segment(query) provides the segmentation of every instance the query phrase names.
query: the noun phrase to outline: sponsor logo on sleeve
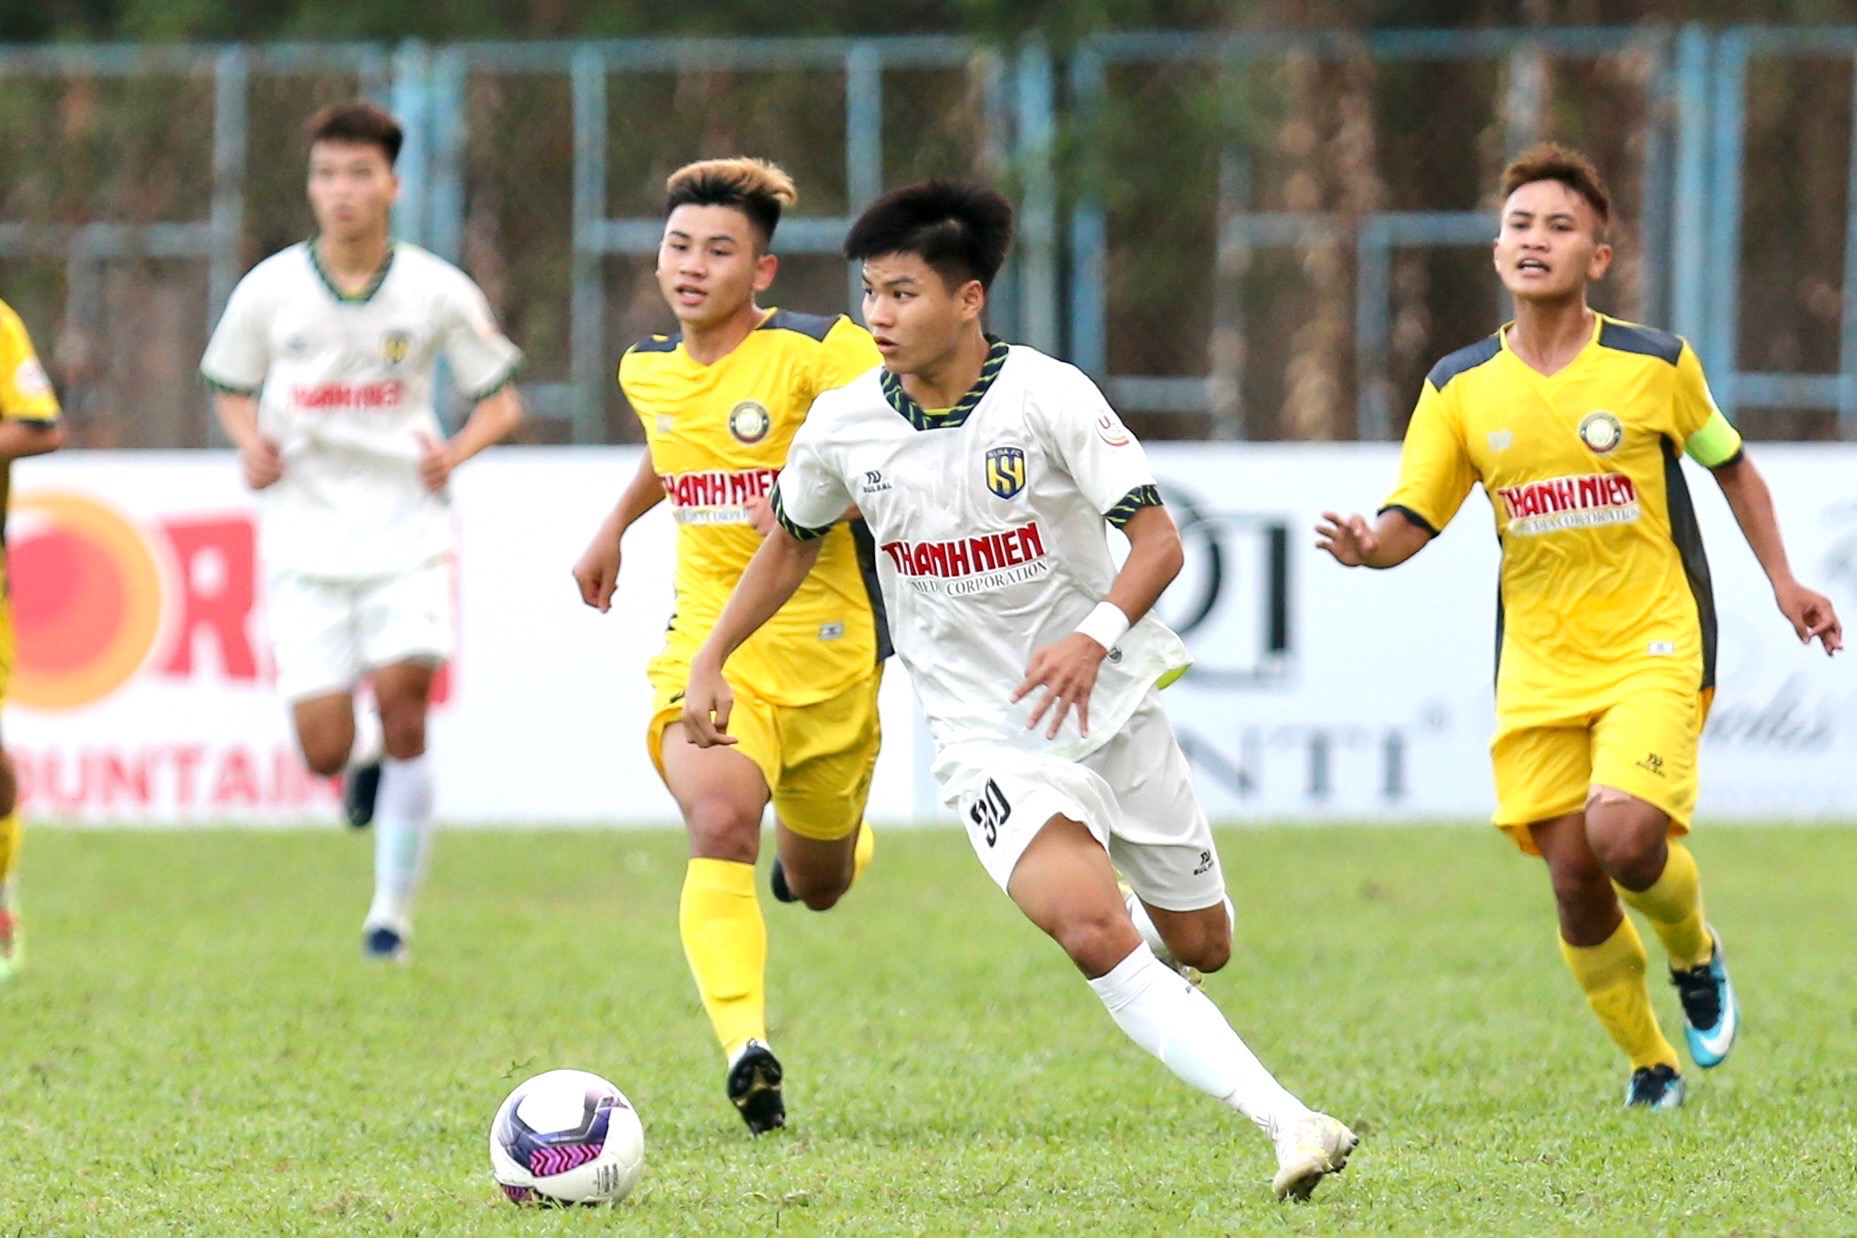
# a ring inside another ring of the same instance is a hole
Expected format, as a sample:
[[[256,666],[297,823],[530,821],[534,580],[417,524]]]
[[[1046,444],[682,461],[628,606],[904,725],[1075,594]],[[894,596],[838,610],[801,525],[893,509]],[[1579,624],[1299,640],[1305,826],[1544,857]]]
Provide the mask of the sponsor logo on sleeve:
[[[1134,441],[1114,411],[1105,411],[1095,421],[1095,431],[1100,439],[1111,447],[1120,447],[1129,445]]]

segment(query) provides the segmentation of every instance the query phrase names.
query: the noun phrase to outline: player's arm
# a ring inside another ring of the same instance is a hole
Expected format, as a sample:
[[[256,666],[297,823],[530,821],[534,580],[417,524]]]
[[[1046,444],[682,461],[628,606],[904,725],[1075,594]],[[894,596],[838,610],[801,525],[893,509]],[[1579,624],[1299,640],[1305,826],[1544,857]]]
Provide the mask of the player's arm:
[[[1804,644],[1818,637],[1828,656],[1841,648],[1841,626],[1829,599],[1802,585],[1793,577],[1767,484],[1746,453],[1741,435],[1715,404],[1701,364],[1693,349],[1685,341],[1678,352],[1672,391],[1671,427],[1685,454],[1712,473],[1774,592],[1776,603]]]
[[[584,603],[605,613],[609,610],[621,563],[621,542],[626,530],[665,498],[664,489],[648,450],[641,454],[639,467],[612,510],[606,516],[573,569],[573,575]]]
[[[11,460],[49,453],[61,447],[64,441],[63,431],[57,420],[6,413],[0,421],[0,460]]]
[[[0,460],[10,460],[48,453],[61,447],[65,438],[59,423],[60,409],[55,395],[23,324],[11,308],[0,303]]]
[[[1316,528],[1318,548],[1329,553],[1344,566],[1383,569],[1397,566],[1414,556],[1427,545],[1436,533],[1403,507],[1389,507],[1379,513],[1371,524],[1360,513],[1344,517],[1333,511],[1324,511]]]
[[[1771,493],[1762,475],[1744,450],[1737,450],[1731,460],[1711,470],[1749,545],[1770,582],[1777,605],[1803,644],[1817,637],[1828,656],[1841,649],[1841,624],[1829,599],[1793,578],[1774,510]]]
[[[732,693],[721,671],[730,655],[772,617],[797,591],[818,560],[824,540],[820,537],[799,538],[783,523],[764,539],[742,574],[710,635],[693,659],[681,717],[687,737],[698,746],[731,745],[738,741],[726,732],[732,705]]]
[[[728,658],[793,596],[819,560],[825,537],[850,499],[840,474],[825,460],[829,453],[815,423],[810,420],[797,432],[770,498],[777,527],[766,536],[742,574],[708,638],[694,656],[685,694],[682,722],[689,741],[703,747],[736,742],[726,734],[733,695],[722,673]]]
[[[419,468],[422,481],[434,494],[444,489],[453,470],[488,447],[507,439],[523,421],[523,408],[514,384],[508,382],[478,401],[459,432],[443,442],[427,439],[423,441]]]
[[[1088,735],[1088,704],[1102,662],[1129,627],[1147,614],[1184,565],[1184,551],[1179,532],[1169,513],[1158,501],[1137,507],[1120,527],[1129,540],[1129,553],[1106,596],[1073,633],[1034,652],[1025,676],[1012,698],[1016,703],[1042,686],[1044,693],[1027,721],[1027,728],[1036,726],[1049,713],[1046,738],[1054,738],[1071,708],[1077,711],[1080,735]]]
[[[1453,400],[1449,394],[1450,378],[1435,374],[1425,381],[1404,438],[1399,479],[1395,489],[1372,522],[1360,514],[1345,516],[1326,510],[1316,528],[1316,545],[1344,566],[1384,569],[1400,565],[1421,551],[1453,517],[1478,477],[1468,456]],[[1434,378],[1447,384],[1444,392],[1435,385]]]
[[[254,490],[261,490],[280,480],[283,474],[282,458],[277,443],[261,433],[259,426],[258,401],[255,395],[216,389],[212,394],[215,413],[228,439],[240,453],[242,472],[247,485]]]

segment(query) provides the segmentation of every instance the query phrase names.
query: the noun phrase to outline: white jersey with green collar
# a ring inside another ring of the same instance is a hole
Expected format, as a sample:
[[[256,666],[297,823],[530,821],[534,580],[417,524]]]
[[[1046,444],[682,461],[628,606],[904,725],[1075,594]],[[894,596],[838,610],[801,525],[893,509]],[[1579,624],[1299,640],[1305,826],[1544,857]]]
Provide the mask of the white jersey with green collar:
[[[470,398],[483,398],[512,379],[521,354],[498,330],[481,290],[459,269],[414,245],[397,241],[371,286],[356,295],[340,294],[321,267],[308,241],[276,253],[249,272],[235,289],[200,366],[209,386],[258,397],[260,430],[282,449],[283,478],[260,493],[262,555],[268,568],[331,581],[393,576],[448,554],[453,535],[446,499],[425,489],[416,470],[423,440],[443,438],[434,403],[434,368],[441,355],[449,362],[456,386]]]
[[[1156,682],[1187,667],[1189,656],[1180,638],[1150,614],[1134,625],[1103,662],[1090,704],[1090,735],[1081,736],[1074,713],[1054,741],[1025,726],[1037,695],[1016,703],[1011,699],[1035,650],[1068,636],[1108,592],[1118,571],[1106,534],[1160,499],[1147,457],[1091,380],[1078,369],[1028,348],[993,340],[979,382],[953,410],[924,411],[881,368],[818,398],[794,440],[772,496],[777,516],[788,532],[802,538],[821,535],[849,505],[859,508],[876,541],[879,577],[895,649],[910,672],[938,750],[975,742],[1007,745],[1076,760],[1115,735]]]

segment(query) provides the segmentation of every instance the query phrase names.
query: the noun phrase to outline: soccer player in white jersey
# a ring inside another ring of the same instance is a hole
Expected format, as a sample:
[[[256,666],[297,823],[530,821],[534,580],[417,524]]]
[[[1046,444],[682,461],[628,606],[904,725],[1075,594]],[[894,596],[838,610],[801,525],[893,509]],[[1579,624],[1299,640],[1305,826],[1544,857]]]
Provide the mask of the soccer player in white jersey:
[[[349,769],[348,810],[354,825],[376,818],[375,893],[362,930],[369,957],[405,960],[412,900],[423,869],[435,792],[426,746],[426,721],[435,673],[453,652],[453,531],[447,481],[459,464],[511,433],[522,414],[512,381],[521,354],[498,330],[481,290],[457,268],[389,234],[402,130],[390,115],[368,103],[328,107],[311,119],[308,191],[318,235],[262,261],[236,286],[201,364],[222,425],[240,454],[245,481],[259,493],[261,545],[279,690],[291,704],[297,738],[308,766],[326,776]],[[474,409],[456,435],[446,440],[434,409],[434,366],[441,355]],[[357,739],[355,692],[370,675],[379,716],[378,743]]]
[[[733,700],[722,669],[729,656],[791,596],[812,567],[823,534],[853,504],[872,530],[895,649],[909,669],[936,745],[935,775],[989,875],[1073,960],[1123,1031],[1187,1082],[1251,1117],[1276,1143],[1278,1196],[1305,1199],[1324,1175],[1341,1170],[1357,1139],[1342,1123],[1309,1109],[1275,1080],[1179,967],[1218,970],[1230,956],[1230,907],[1212,834],[1156,691],[1189,664],[1184,644],[1148,611],[1182,565],[1182,546],[1142,450],[1088,378],[1071,366],[983,333],[987,291],[1011,243],[1012,209],[997,191],[967,182],[931,181],[885,194],[852,226],[844,253],[863,267],[863,311],[885,364],[816,402],[794,439],[772,497],[779,526],[752,559],[689,673],[683,724],[696,744],[726,744]],[[1118,572],[1106,536],[1111,525],[1125,532],[1131,549]],[[1118,891],[1118,867],[1134,895]]]

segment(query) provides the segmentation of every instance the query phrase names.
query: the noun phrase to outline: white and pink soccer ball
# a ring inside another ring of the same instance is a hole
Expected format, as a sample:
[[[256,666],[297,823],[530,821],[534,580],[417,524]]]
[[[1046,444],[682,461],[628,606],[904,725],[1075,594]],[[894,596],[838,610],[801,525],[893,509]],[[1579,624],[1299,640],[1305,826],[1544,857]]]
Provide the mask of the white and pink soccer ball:
[[[491,1128],[489,1146],[493,1177],[514,1204],[602,1204],[619,1202],[635,1186],[643,1169],[644,1139],[640,1119],[624,1095],[609,1081],[585,1071],[558,1069],[535,1076],[515,1088],[499,1107]]]

